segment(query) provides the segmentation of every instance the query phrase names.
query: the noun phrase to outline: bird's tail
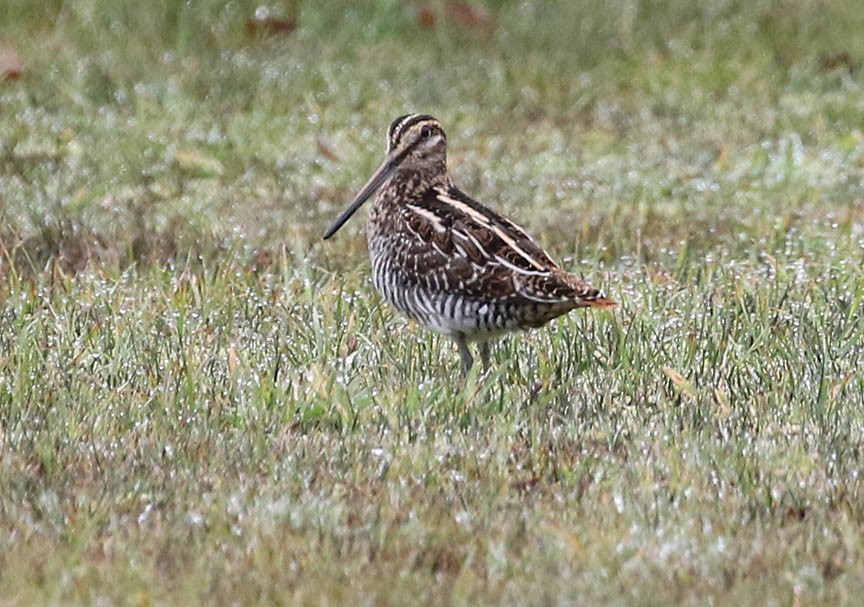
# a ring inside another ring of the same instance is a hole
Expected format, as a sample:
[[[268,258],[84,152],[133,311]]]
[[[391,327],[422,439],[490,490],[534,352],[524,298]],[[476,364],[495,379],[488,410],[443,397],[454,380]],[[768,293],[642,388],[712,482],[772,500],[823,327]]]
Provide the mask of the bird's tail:
[[[593,287],[583,280],[574,276],[575,282],[575,295],[574,299],[578,303],[578,307],[591,307],[603,309],[615,307],[619,304],[616,301],[606,297],[602,291]]]
[[[618,302],[604,296],[601,291],[597,290],[596,295],[590,298],[582,298],[581,303],[581,307],[593,307],[603,309],[617,307]]]

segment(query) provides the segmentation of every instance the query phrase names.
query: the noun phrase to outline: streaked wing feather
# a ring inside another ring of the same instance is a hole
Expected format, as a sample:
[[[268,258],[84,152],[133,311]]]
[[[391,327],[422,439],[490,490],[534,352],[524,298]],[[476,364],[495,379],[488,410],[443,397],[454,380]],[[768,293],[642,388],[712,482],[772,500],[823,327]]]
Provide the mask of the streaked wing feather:
[[[420,199],[402,205],[400,211],[411,236],[398,253],[397,262],[405,268],[408,276],[429,291],[443,293],[456,292],[471,298],[566,305],[573,308],[584,297],[595,296],[600,293],[576,277],[561,270],[555,263],[523,229],[505,217],[479,204],[455,188],[448,188],[445,193],[438,189],[427,190]]]
[[[459,221],[463,230],[485,239],[484,245],[491,254],[503,252],[506,258],[525,270],[540,270],[547,271],[558,266],[525,230],[506,217],[482,205],[455,187],[445,188],[434,188],[424,192],[423,203],[438,215],[450,217],[453,222]]]

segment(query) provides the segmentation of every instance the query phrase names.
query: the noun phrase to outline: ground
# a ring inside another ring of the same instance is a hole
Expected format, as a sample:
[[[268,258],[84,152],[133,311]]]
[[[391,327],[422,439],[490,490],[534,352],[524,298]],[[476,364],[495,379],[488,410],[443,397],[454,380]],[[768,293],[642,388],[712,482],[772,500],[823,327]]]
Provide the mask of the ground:
[[[0,605],[339,605],[857,605],[864,594],[864,309],[864,36],[864,10],[856,0],[481,2],[234,2],[6,0],[0,8],[0,283]],[[490,370],[459,379],[459,357],[452,343],[396,316],[371,287],[362,211],[335,238],[323,243],[322,232],[381,161],[389,121],[412,110],[436,115],[447,130],[453,179],[469,194],[518,220],[566,269],[582,274],[622,304],[614,312],[574,314],[496,345]]]

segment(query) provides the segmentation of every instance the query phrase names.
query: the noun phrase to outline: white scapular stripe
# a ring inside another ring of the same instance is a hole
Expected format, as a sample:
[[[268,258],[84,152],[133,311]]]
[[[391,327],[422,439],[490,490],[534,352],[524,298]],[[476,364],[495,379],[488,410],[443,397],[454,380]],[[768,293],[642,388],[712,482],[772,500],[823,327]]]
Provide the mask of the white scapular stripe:
[[[424,208],[409,204],[406,204],[405,206],[430,221],[435,231],[439,233],[443,233],[446,232],[446,228],[442,225],[439,217],[432,212]]]
[[[480,223],[495,232],[503,241],[528,262],[543,273],[547,272],[546,268],[535,260],[532,256],[518,246],[514,240],[496,226],[491,223],[487,217],[470,206],[447,195],[440,189],[437,191],[439,199],[472,217]]]

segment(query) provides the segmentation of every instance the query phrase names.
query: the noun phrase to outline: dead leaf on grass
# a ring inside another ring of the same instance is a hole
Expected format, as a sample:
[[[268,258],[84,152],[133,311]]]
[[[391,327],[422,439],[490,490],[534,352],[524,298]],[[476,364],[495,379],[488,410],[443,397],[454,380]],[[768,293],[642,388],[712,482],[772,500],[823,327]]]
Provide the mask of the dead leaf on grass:
[[[23,69],[23,64],[18,54],[14,49],[8,48],[0,48],[0,81],[9,80],[16,80],[22,75]]]
[[[443,23],[469,30],[473,30],[488,34],[494,31],[496,24],[495,17],[489,9],[483,6],[467,2],[453,2],[445,2],[442,6],[431,3],[427,3],[420,6],[417,11],[418,24],[426,28],[433,28]]]
[[[297,24],[295,19],[288,17],[265,17],[263,18],[254,18],[247,20],[245,24],[247,35],[251,37],[270,37],[280,35],[287,35],[295,31]]]
[[[673,368],[666,366],[668,367],[663,367],[663,372],[672,382],[679,391],[687,396],[694,397],[696,396],[696,391],[694,387],[686,378]]]

